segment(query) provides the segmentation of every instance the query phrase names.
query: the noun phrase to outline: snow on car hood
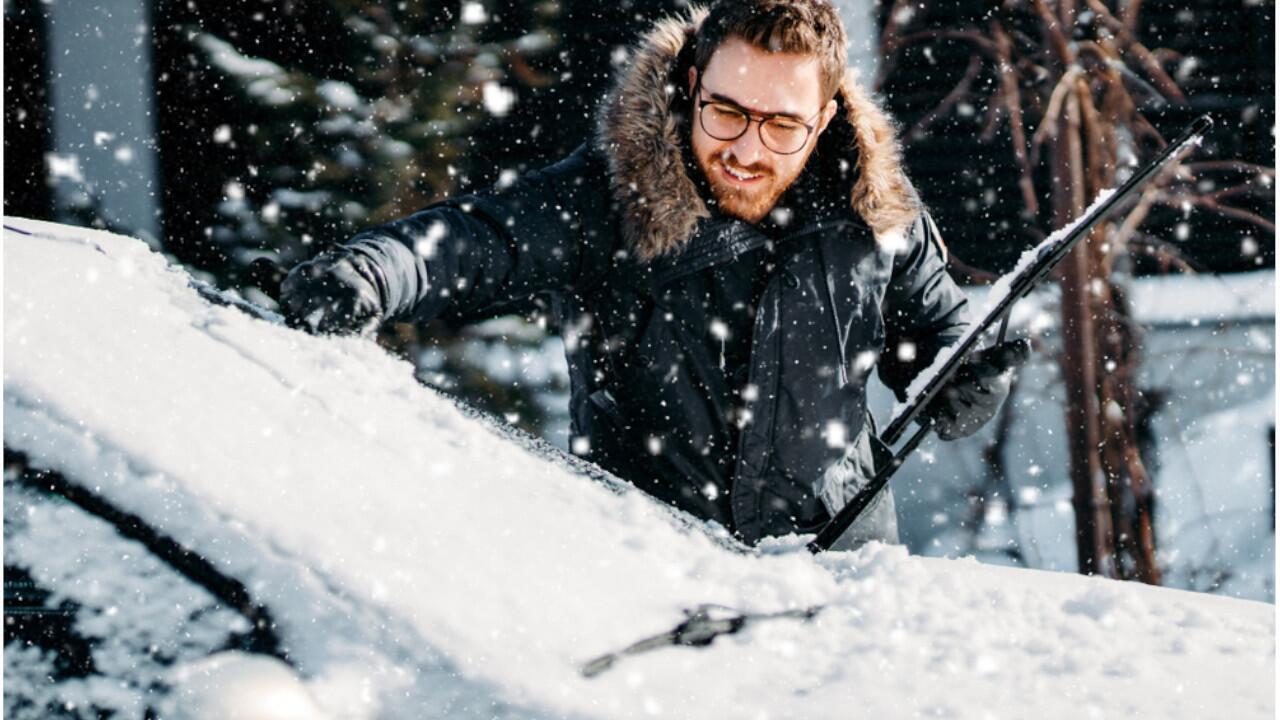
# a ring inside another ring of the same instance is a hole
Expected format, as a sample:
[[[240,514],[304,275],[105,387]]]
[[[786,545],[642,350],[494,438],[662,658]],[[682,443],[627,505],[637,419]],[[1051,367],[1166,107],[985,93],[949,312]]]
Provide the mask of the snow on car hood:
[[[344,716],[419,717],[446,714],[436,705],[407,706],[457,683],[527,715],[716,717],[993,716],[1077,717],[1084,713],[1174,717],[1274,715],[1274,606],[1064,574],[982,566],[975,562],[909,557],[903,548],[873,544],[855,552],[809,556],[802,538],[781,538],[753,551],[735,546],[720,529],[684,518],[629,487],[531,442],[521,443],[415,381],[412,368],[366,339],[311,336],[205,298],[188,274],[132,238],[27,220],[7,219],[4,240],[5,445],[144,520],[234,576],[277,618],[293,664],[328,711]],[[333,668],[335,638],[301,586],[281,581],[283,567],[328,589],[349,613],[396,629],[387,636],[419,653],[389,653],[398,682],[371,686]],[[665,647],[626,657],[593,678],[583,676],[584,663],[677,626],[692,608],[710,604],[758,614],[822,607],[812,618],[763,621],[701,647]],[[489,708],[472,703],[448,714],[486,716]],[[419,672],[422,663],[444,665],[448,672]]]

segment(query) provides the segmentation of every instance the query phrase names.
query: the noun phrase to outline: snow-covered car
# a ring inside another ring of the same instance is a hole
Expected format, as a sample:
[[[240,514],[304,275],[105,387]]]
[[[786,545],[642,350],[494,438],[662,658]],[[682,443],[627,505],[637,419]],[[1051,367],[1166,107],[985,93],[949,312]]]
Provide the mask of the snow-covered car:
[[[5,717],[319,718],[530,717],[1274,717],[1274,606],[1066,574],[985,566],[974,561],[920,558],[883,544],[812,556],[799,536],[743,547],[720,528],[677,513],[584,461],[511,430],[417,383],[411,367],[365,339],[310,336],[283,326],[275,316],[199,282],[139,241],[102,232],[10,218],[4,230]]]

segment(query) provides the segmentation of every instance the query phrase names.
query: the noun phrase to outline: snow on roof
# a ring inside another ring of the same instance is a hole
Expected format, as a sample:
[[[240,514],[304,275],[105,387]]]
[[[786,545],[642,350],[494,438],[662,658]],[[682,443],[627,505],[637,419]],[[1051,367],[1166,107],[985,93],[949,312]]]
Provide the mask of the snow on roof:
[[[1227,275],[1181,274],[1139,278],[1131,283],[1132,301],[1135,315],[1140,321],[1151,324],[1193,324],[1258,320],[1275,320],[1275,273],[1273,269]]]
[[[1261,270],[1227,275],[1201,274],[1174,274],[1133,278],[1127,284],[1132,311],[1136,320],[1149,325],[1194,325],[1273,320],[1275,316],[1275,270]],[[1010,322],[1011,328],[1025,328],[1029,326],[1035,331],[1057,326],[1056,309],[1057,286],[1047,281],[1040,289],[1014,306]],[[975,286],[963,288],[973,307],[980,308],[989,305],[992,292],[992,286]],[[1056,317],[1043,317],[1048,312]]]
[[[441,712],[431,696],[468,687],[454,714],[489,716],[483,695],[536,716],[838,717],[915,715],[1077,717],[1082,714],[1166,717],[1268,717],[1274,715],[1274,606],[1077,576],[907,556],[904,548],[873,544],[855,552],[809,556],[802,538],[782,538],[748,551],[615,481],[603,480],[534,443],[516,443],[413,379],[412,368],[367,340],[310,336],[206,299],[188,275],[136,240],[97,231],[9,218],[4,235],[5,445],[26,454],[33,465],[58,471],[237,576],[278,619],[293,662],[323,707],[344,717],[417,717]],[[821,607],[812,618],[765,621],[703,647],[666,647],[626,657],[593,679],[581,674],[585,662],[676,627],[687,611],[707,603],[762,614]],[[337,646],[374,642],[339,623],[313,621],[338,611],[378,624],[417,654],[389,653],[397,682],[365,684],[334,668]],[[312,586],[327,588],[340,602],[317,611]]]

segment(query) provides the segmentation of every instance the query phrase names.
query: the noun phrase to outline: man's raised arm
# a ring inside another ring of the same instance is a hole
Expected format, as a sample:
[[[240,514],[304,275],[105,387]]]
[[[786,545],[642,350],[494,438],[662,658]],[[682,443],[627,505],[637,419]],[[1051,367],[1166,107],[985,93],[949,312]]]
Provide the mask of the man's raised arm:
[[[347,334],[372,332],[384,321],[399,319],[428,320],[448,310],[470,314],[549,290],[567,289],[587,283],[603,274],[612,254],[607,182],[603,162],[584,146],[562,161],[524,176],[510,186],[452,198],[406,217],[360,233],[346,243],[292,269],[282,286],[280,308],[291,323],[313,332]]]
[[[907,232],[904,250],[895,254],[892,278],[884,299],[883,316],[885,320],[886,339],[884,355],[879,364],[879,376],[900,400],[904,400],[907,387],[918,372],[929,365],[938,352],[961,337],[969,321],[966,297],[947,273],[945,251],[935,225],[926,212],[922,212]]]
[[[909,233],[905,252],[895,259],[894,276],[885,297],[886,355],[880,365],[880,377],[893,389],[899,400],[906,400],[906,389],[917,373],[928,366],[943,348],[957,341],[963,334],[968,323],[966,301],[962,293],[946,272],[944,250],[935,225],[923,212]],[[924,411],[940,439],[951,440],[971,435],[992,418],[1009,393],[1012,377],[1008,371],[1024,363],[1029,356],[1030,348],[1028,341],[1019,339],[977,352],[968,359],[945,389]]]

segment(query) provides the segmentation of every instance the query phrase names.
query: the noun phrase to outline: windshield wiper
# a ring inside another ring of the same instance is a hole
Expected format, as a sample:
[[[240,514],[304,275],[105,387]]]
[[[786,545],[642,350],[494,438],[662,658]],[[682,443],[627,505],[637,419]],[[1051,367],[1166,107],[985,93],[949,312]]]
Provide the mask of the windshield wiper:
[[[634,655],[665,647],[678,645],[700,647],[710,645],[718,636],[735,634],[748,625],[762,620],[786,619],[809,620],[821,610],[822,606],[771,613],[743,613],[720,605],[704,604],[685,612],[687,619],[668,632],[643,639],[616,653],[610,653],[591,660],[583,666],[581,672],[584,677],[592,678],[609,669],[625,656]]]

